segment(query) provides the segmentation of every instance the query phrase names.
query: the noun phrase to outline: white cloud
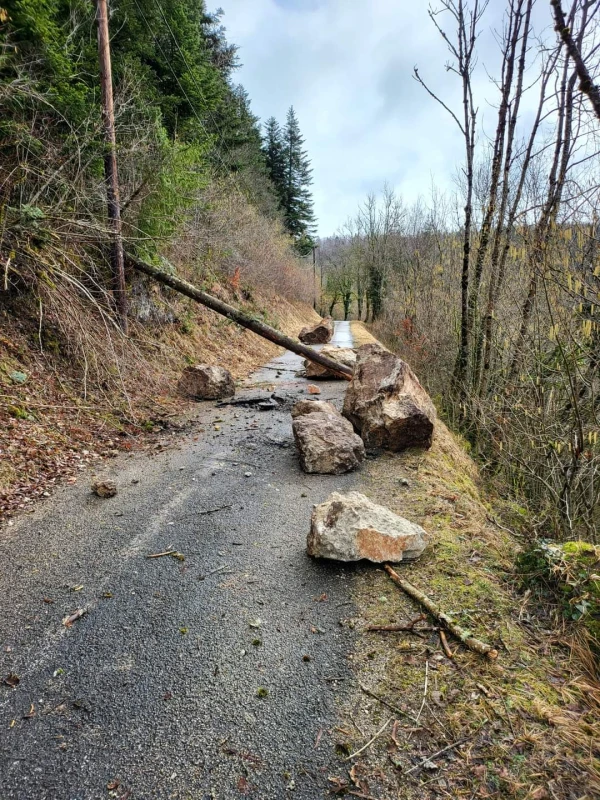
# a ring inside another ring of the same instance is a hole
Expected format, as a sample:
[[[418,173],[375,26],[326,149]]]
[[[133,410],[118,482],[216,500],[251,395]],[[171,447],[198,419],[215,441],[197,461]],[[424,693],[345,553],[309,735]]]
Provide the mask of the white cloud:
[[[386,180],[409,201],[428,193],[432,178],[443,188],[449,188],[462,158],[461,135],[446,113],[412,78],[413,66],[418,65],[421,75],[454,108],[461,109],[458,79],[444,69],[448,56],[445,46],[428,17],[426,0],[229,0],[220,0],[230,41],[238,44],[243,65],[237,76],[250,95],[254,112],[264,120],[273,115],[283,122],[289,105],[295,106],[313,168],[315,209],[321,236],[334,232],[355,210],[368,191],[379,190]],[[492,27],[499,27],[504,2],[492,0],[481,36],[478,84],[482,117],[492,120],[494,91],[484,72],[496,68],[497,56]],[[543,24],[550,21],[546,8],[539,15]],[[451,24],[441,16],[440,20],[451,32]]]

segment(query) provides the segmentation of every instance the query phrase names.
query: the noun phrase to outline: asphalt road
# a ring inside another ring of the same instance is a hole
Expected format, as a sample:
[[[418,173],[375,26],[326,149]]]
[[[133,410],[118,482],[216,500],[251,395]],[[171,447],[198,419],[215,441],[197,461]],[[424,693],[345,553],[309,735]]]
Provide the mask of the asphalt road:
[[[248,384],[276,383],[282,406],[268,411],[200,403],[192,432],[177,439],[177,447],[152,455],[123,456],[104,464],[104,474],[117,480],[119,495],[104,501],[92,495],[85,477],[75,486],[64,488],[31,515],[0,532],[0,680],[14,672],[21,680],[16,688],[0,685],[0,800],[56,800],[254,798],[320,798],[326,795],[327,775],[341,772],[332,742],[336,718],[336,697],[353,683],[346,656],[353,649],[352,632],[339,621],[353,615],[350,595],[353,567],[312,561],[304,554],[311,509],[334,489],[354,487],[358,476],[309,476],[300,471],[292,438],[289,409],[294,399],[307,396],[306,381],[293,377],[301,362],[289,352],[257,373]],[[346,382],[321,382],[322,397],[340,404]],[[87,613],[67,628],[62,620],[80,607]],[[146,558],[173,548],[186,558]],[[348,344],[348,327],[340,324],[336,340]]]

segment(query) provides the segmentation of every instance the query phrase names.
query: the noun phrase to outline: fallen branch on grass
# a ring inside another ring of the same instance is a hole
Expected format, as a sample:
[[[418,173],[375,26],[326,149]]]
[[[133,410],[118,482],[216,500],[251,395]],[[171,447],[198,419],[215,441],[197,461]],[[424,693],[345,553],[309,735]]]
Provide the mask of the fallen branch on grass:
[[[441,623],[460,641],[468,648],[492,660],[498,658],[498,651],[490,645],[478,640],[451,619],[449,615],[444,612],[424,593],[407,581],[399,576],[388,564],[384,564],[384,568],[393,580],[404,592],[423,606],[437,621]]]
[[[439,631],[440,641],[445,654],[447,658],[452,659],[454,658],[454,654],[451,650],[448,643],[443,629],[440,628]]]
[[[368,748],[386,729],[393,718],[389,718],[385,723],[369,741],[358,750],[349,756],[345,759],[346,761],[350,760],[354,758]]]
[[[416,719],[403,709],[385,699],[364,685],[359,683],[359,686],[363,692],[377,701],[386,707],[405,717],[415,724],[419,724]],[[429,730],[426,725],[421,725],[425,730]]]
[[[441,755],[459,746],[472,738],[472,734],[459,740],[443,748],[432,755],[426,758],[410,769],[403,773],[406,776],[420,769]]]

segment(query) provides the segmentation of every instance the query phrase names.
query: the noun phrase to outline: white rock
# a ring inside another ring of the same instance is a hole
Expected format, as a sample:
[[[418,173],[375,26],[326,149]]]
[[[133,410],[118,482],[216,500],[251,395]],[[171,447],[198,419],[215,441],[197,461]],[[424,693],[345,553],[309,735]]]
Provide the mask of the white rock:
[[[393,562],[418,558],[428,543],[428,533],[421,527],[395,514],[385,507],[375,504],[357,491],[344,494],[333,492],[325,502],[314,508],[311,521],[311,529],[307,539],[307,551],[310,556],[345,561],[355,561],[366,559],[376,563]]]

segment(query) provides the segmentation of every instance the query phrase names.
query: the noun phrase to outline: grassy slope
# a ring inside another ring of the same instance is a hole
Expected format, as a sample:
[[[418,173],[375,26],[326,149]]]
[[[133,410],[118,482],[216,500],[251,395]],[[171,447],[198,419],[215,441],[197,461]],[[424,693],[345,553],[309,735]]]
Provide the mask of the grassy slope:
[[[346,622],[361,631],[360,646],[353,660],[361,683],[395,708],[378,701],[366,693],[348,703],[346,724],[338,730],[340,753],[354,753],[391,718],[390,724],[367,751],[353,761],[354,772],[340,771],[338,778],[356,793],[380,797],[409,798],[455,797],[576,798],[600,796],[600,690],[589,674],[584,648],[572,650],[565,631],[554,629],[549,615],[520,590],[512,570],[520,539],[491,521],[501,512],[500,504],[484,494],[475,465],[456,438],[439,420],[431,450],[382,455],[366,467],[362,490],[375,501],[424,526],[433,536],[432,546],[418,562],[398,566],[399,573],[431,597],[463,626],[501,651],[497,662],[490,662],[464,649],[447,635],[456,658],[447,659],[436,630],[421,634],[367,632],[366,627],[413,620],[422,610],[396,587],[382,569],[361,566],[355,588],[359,617]],[[450,744],[466,740],[437,759],[427,768],[403,775],[411,767]],[[352,329],[360,344],[368,340],[355,323]],[[427,618],[416,626],[432,626]]]

